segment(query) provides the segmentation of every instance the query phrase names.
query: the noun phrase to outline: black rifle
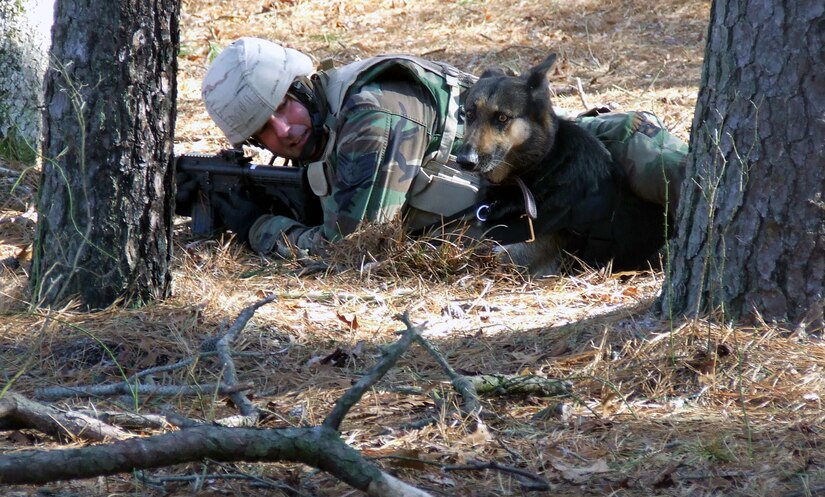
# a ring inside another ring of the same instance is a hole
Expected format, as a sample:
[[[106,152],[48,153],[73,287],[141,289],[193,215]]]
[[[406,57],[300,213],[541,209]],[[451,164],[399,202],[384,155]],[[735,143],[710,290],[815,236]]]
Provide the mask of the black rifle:
[[[242,198],[255,204],[260,210],[256,215],[268,213],[287,216],[309,226],[321,224],[323,219],[319,197],[312,193],[306,177],[306,168],[251,164],[251,158],[244,156],[241,150],[227,150],[215,155],[186,154],[175,158],[177,192],[176,199],[176,214],[192,217],[192,234],[196,236],[211,236],[228,227],[215,205],[217,197],[227,198],[233,196]]]

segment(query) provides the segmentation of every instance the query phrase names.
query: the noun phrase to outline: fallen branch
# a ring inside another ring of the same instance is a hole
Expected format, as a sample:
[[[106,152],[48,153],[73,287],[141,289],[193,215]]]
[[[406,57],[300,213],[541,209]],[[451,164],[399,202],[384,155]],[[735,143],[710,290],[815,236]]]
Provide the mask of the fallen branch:
[[[277,296],[271,295],[245,308],[241,311],[233,324],[222,337],[208,341],[202,345],[199,357],[217,354],[223,366],[226,379],[225,384],[181,385],[159,385],[139,384],[137,379],[150,375],[182,368],[195,363],[196,358],[190,357],[170,365],[158,366],[141,371],[133,375],[126,381],[110,385],[63,387],[50,387],[35,391],[35,397],[44,400],[55,400],[63,398],[80,396],[95,397],[118,395],[134,396],[139,395],[168,396],[195,395],[214,395],[229,396],[246,419],[242,421],[232,421],[237,426],[252,426],[258,419],[258,410],[246,397],[244,392],[252,389],[253,385],[249,383],[239,384],[234,364],[231,355],[230,346],[241,332],[258,308],[274,300]]]
[[[588,110],[592,108],[588,100],[582,84],[581,78],[576,77],[576,88],[581,101],[583,105],[585,110]]]
[[[205,458],[224,461],[269,462],[282,461],[301,462],[325,471],[371,496],[396,497],[425,497],[430,495],[398,480],[382,471],[341,440],[337,431],[325,427],[273,429],[231,428],[205,425],[147,438],[134,438],[105,445],[53,451],[24,451],[0,456],[0,481],[4,484],[40,484],[52,481],[94,477],[201,461]]]
[[[243,309],[233,324],[224,336],[219,339],[216,344],[216,348],[223,367],[223,371],[226,385],[235,385],[238,383],[236,371],[234,363],[231,357],[230,346],[234,341],[252,317],[257,309],[262,306],[275,300],[276,295],[272,294],[265,298]],[[242,416],[248,418],[250,423],[255,422],[259,414],[258,408],[241,392],[230,393],[230,398],[239,409]]]
[[[64,387],[53,387],[38,389],[35,393],[35,397],[41,400],[54,400],[71,397],[100,397],[118,395],[124,395],[128,396],[137,395],[171,396],[194,395],[231,395],[246,391],[254,388],[251,383],[231,385],[215,384],[189,385],[149,385],[145,384],[133,385],[124,382],[118,384],[90,386]]]
[[[429,352],[435,359],[448,376],[454,389],[461,395],[463,402],[462,409],[465,415],[475,416],[479,415],[481,411],[481,407],[475,386],[465,375],[460,375],[453,369],[442,355],[422,336],[417,336],[417,342]]]
[[[145,438],[133,438],[104,445],[55,451],[26,451],[0,456],[0,484],[34,484],[115,474],[210,459],[220,461],[274,462],[283,461],[299,462],[315,467],[372,496],[391,497],[431,497],[427,493],[386,474],[341,440],[337,429],[349,410],[375,382],[381,379],[420,333],[421,327],[411,325],[406,312],[402,318],[408,328],[402,337],[390,347],[382,360],[339,400],[322,426],[308,428],[262,429],[200,425],[174,432]],[[231,329],[219,340],[218,351],[228,352],[228,347],[258,307],[275,297],[269,297],[243,310]],[[0,404],[0,414],[17,411],[8,399],[5,404]],[[229,369],[224,358],[224,370],[228,372],[226,381],[234,381],[234,364]],[[24,397],[10,395],[5,397],[23,404]],[[241,414],[238,418],[247,419],[249,415]]]
[[[563,396],[570,395],[572,389],[570,382],[559,380],[544,378],[532,375],[527,376],[494,374],[471,376],[460,375],[453,369],[441,353],[425,338],[419,334],[415,338],[417,342],[431,354],[447,375],[453,387],[463,400],[462,413],[465,417],[478,417],[481,413],[481,406],[478,395],[508,395],[531,396]],[[404,425],[402,429],[419,429],[435,422],[436,418],[428,418]]]
[[[467,471],[492,470],[514,474],[519,477],[529,480],[531,483],[525,485],[531,490],[538,491],[549,490],[550,486],[548,482],[537,475],[527,471],[499,464],[494,461],[490,461],[454,466],[442,466],[443,471]]]
[[[323,426],[337,431],[341,423],[348,412],[360,399],[367,390],[385,375],[389,371],[408,348],[412,341],[421,336],[421,326],[412,325],[406,312],[402,316],[396,317],[406,325],[407,329],[400,339],[386,350],[383,358],[339,399],[333,409],[323,422]]]
[[[44,405],[12,392],[7,392],[0,400],[0,426],[4,429],[13,429],[32,428],[46,434],[61,438],[67,435],[80,439],[95,441],[113,440],[121,440],[134,436],[127,432],[79,412],[70,412],[64,413],[52,407]],[[6,481],[0,476],[0,482]]]
[[[200,473],[196,474],[179,476],[167,476],[152,478],[148,478],[143,475],[138,477],[142,483],[148,486],[157,487],[165,490],[165,483],[170,482],[182,482],[191,483],[194,493],[201,491],[204,484],[211,480],[247,480],[255,483],[255,487],[264,487],[283,490],[289,493],[287,495],[302,495],[295,489],[285,484],[273,481],[266,478],[245,473],[209,473],[207,474]]]
[[[123,412],[106,412],[86,409],[78,412],[84,415],[98,420],[104,423],[122,428],[143,430],[152,429],[166,429],[174,425],[172,422],[164,416],[149,414],[142,414]]]
[[[512,395],[545,397],[564,396],[570,396],[573,387],[569,381],[546,378],[533,375],[517,375],[485,374],[466,377],[468,381],[472,383],[476,392],[482,395]]]

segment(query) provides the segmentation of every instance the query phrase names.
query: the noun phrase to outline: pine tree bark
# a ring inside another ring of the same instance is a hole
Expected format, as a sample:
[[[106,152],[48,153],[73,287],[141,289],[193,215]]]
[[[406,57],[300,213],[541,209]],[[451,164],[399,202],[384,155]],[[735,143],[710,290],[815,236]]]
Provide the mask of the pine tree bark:
[[[825,78],[825,4],[820,0],[750,2],[746,0],[713,0],[701,85],[691,134],[690,159],[677,220],[677,236],[671,247],[672,267],[660,300],[665,313],[675,316],[711,312],[725,319],[756,317],[805,324],[815,320],[821,327],[825,286]]]
[[[29,165],[34,165],[36,152],[39,148],[41,135],[44,83],[44,75],[48,62],[53,0],[0,0],[0,159],[11,161],[20,161]]]
[[[143,2],[136,0],[64,0],[56,3],[52,61],[46,80],[46,115],[43,151],[44,163],[38,202],[39,219],[31,277],[34,299],[39,305],[55,305],[76,297],[88,308],[102,308],[121,298],[134,302],[166,297],[170,284],[172,198],[174,190],[172,163],[175,110],[179,6],[177,0]]]

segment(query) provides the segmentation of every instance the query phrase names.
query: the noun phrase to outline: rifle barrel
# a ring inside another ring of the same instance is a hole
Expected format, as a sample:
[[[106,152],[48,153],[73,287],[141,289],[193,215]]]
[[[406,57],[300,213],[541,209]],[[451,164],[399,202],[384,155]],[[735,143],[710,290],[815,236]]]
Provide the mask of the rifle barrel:
[[[241,163],[226,159],[220,156],[183,155],[176,158],[176,166],[178,171],[191,173],[204,172],[217,175],[234,176],[239,176],[262,182],[271,183],[302,185],[306,183],[303,169],[295,167],[262,165],[249,163]]]

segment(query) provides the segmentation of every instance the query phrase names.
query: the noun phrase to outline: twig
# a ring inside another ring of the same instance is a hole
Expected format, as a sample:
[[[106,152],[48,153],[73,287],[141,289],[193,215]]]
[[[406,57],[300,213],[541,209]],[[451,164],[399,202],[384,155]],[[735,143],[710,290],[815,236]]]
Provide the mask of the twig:
[[[218,385],[210,384],[192,386],[188,385],[167,385],[161,386],[138,384],[138,379],[151,375],[168,372],[190,366],[203,357],[219,355],[225,364],[225,357],[230,357],[228,352],[224,351],[225,356],[221,356],[221,350],[216,350],[222,339],[227,346],[234,340],[258,308],[276,298],[272,295],[242,310],[232,327],[222,337],[205,340],[198,355],[181,360],[173,364],[152,367],[135,373],[123,382],[111,385],[64,387],[52,387],[35,390],[35,397],[44,400],[55,400],[63,398],[79,396],[144,395],[169,396],[178,395],[201,395],[206,394],[229,395],[239,408],[244,406],[236,397],[246,399],[242,392],[253,389],[252,383],[236,384],[234,362],[229,359],[233,381]]]
[[[541,491],[550,489],[549,483],[544,479],[533,473],[513,467],[501,465],[493,461],[462,465],[451,466],[436,461],[432,461],[425,459],[395,455],[388,455],[369,458],[372,460],[379,460],[384,459],[408,461],[437,467],[444,471],[477,471],[489,469],[513,474],[528,479],[535,483],[526,485],[531,490]],[[509,452],[513,452],[504,447]]]
[[[134,374],[126,381],[131,384],[136,384],[138,379],[151,375],[169,372],[189,366],[195,363],[196,359],[207,355],[216,355],[216,351],[211,351],[207,352],[203,352],[197,357],[189,357],[187,358],[172,364],[151,367]]]
[[[323,423],[323,427],[338,431],[341,423],[348,412],[360,399],[367,390],[384,376],[394,365],[411,344],[413,340],[420,336],[423,325],[415,326],[409,320],[408,311],[401,316],[396,317],[406,325],[407,329],[400,339],[386,350],[383,358],[339,399]]]
[[[20,175],[20,171],[17,171],[1,167],[0,168],[0,174],[4,175],[15,176]]]
[[[425,52],[420,56],[423,57],[430,57],[433,55],[440,53],[446,52],[447,48],[448,47],[439,47]]]
[[[189,366],[193,364],[198,360],[202,358],[218,355],[218,353],[215,349],[218,339],[213,337],[204,341],[201,345],[201,351],[196,357],[188,357],[172,364],[151,367],[133,374],[127,381],[131,384],[135,384],[137,379],[142,378],[146,376],[169,372]],[[232,355],[236,357],[243,356],[248,356],[255,357],[263,354],[259,352],[236,352]]]
[[[35,397],[42,400],[55,400],[70,397],[99,397],[117,395],[143,395],[166,396],[217,394],[222,395],[235,395],[253,388],[252,383],[231,385],[225,384],[181,385],[149,385],[145,384],[131,385],[124,383],[109,385],[62,387],[51,387],[35,390]]]
[[[581,101],[583,105],[585,110],[588,110],[592,108],[588,100],[582,85],[581,78],[577,77],[576,80],[576,88]]]
[[[535,474],[521,469],[501,465],[493,461],[456,466],[446,466],[442,468],[445,471],[474,471],[490,469],[513,474],[529,479],[536,484],[530,486],[530,490],[549,490],[550,486],[547,481]]]
[[[247,478],[257,482],[263,486],[288,490],[290,495],[301,496],[305,495],[284,483],[274,481],[268,478],[245,473],[241,473],[236,476],[241,477],[245,476]],[[209,459],[205,461],[226,471],[238,471],[238,469],[234,468],[215,460]]]
[[[244,473],[211,473],[209,474],[204,474],[173,476],[166,476],[151,478],[144,476],[138,478],[142,483],[160,488],[164,488],[164,483],[171,482],[191,482],[196,484],[205,480],[244,480],[253,481],[257,483],[261,486],[289,491],[291,495],[302,495],[290,486],[253,475]]]
[[[460,375],[453,369],[442,355],[422,336],[416,337],[417,342],[429,352],[435,359],[448,376],[454,389],[461,395],[464,402],[462,408],[465,414],[473,416],[477,416],[481,411],[481,407],[475,385],[465,375]]]
[[[231,357],[230,346],[234,341],[252,317],[257,309],[262,306],[275,300],[276,295],[272,294],[265,298],[243,309],[227,332],[216,342],[216,348],[224,370],[224,377],[227,385],[236,385],[238,381],[235,366]],[[256,406],[241,392],[235,392],[229,396],[233,402],[239,409],[242,415],[251,418],[257,418],[258,410]]]

